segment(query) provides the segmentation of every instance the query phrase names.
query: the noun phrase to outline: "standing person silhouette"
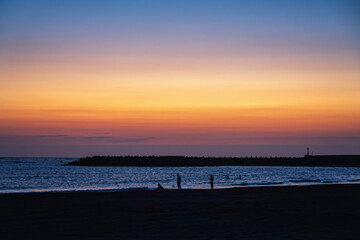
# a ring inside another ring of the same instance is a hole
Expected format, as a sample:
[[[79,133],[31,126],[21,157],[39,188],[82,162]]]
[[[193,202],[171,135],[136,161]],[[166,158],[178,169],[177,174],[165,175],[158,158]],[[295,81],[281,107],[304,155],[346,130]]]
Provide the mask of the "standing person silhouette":
[[[213,175],[210,175],[209,181],[210,180],[211,189],[214,189],[213,182],[214,182],[214,178]]]
[[[179,173],[177,173],[177,186],[178,190],[181,190],[181,178]]]

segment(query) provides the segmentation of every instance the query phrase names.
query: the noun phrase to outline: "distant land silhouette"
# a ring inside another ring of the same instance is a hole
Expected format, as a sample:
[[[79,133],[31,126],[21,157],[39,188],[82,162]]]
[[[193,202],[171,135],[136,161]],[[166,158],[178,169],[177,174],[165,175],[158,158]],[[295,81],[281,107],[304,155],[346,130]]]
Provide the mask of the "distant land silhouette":
[[[188,167],[203,166],[293,166],[326,167],[360,167],[360,155],[308,155],[308,154],[303,157],[197,157],[175,156],[97,156],[81,158],[77,160],[68,163],[65,165],[78,166],[138,166],[165,167],[167,166],[172,167],[183,167],[190,166]]]

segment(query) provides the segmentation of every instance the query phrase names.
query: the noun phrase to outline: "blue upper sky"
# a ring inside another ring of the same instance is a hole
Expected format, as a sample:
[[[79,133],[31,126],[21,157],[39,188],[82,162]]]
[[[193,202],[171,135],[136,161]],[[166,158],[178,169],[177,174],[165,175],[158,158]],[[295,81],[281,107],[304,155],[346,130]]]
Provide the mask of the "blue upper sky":
[[[298,48],[311,51],[315,48],[326,48],[359,49],[358,39],[360,35],[360,1],[354,0],[329,0],[289,1],[283,0],[271,1],[265,0],[213,1],[113,1],[10,1],[3,0],[0,4],[0,49],[15,51],[17,47],[35,49],[55,46],[59,47],[77,44],[87,39],[86,44],[91,48],[101,45],[122,45],[126,47],[132,44],[145,45],[158,42],[174,47],[185,46],[190,42],[200,47],[205,41],[208,46],[216,45],[236,46],[240,43],[247,47],[279,48],[283,47]]]

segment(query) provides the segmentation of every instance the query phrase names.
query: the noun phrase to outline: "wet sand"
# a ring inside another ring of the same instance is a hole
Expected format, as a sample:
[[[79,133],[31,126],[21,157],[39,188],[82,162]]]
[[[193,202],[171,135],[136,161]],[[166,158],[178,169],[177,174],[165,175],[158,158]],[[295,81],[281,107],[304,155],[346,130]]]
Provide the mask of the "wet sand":
[[[0,239],[358,239],[360,235],[360,185],[330,185],[295,187],[266,187],[240,188],[217,190],[184,190],[180,191],[172,190],[162,192],[150,191],[110,192],[31,193],[25,194],[0,194]]]

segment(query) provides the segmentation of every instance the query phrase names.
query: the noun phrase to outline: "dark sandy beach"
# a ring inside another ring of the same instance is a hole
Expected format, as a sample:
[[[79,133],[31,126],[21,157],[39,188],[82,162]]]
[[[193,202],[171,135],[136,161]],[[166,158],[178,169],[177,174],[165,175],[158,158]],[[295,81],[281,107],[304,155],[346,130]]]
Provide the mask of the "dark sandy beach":
[[[213,191],[207,190],[191,190],[158,192],[154,191],[111,192],[43,193],[19,194],[0,194],[0,239],[360,239],[360,185],[323,185],[321,186],[291,187],[265,187],[226,189]]]

